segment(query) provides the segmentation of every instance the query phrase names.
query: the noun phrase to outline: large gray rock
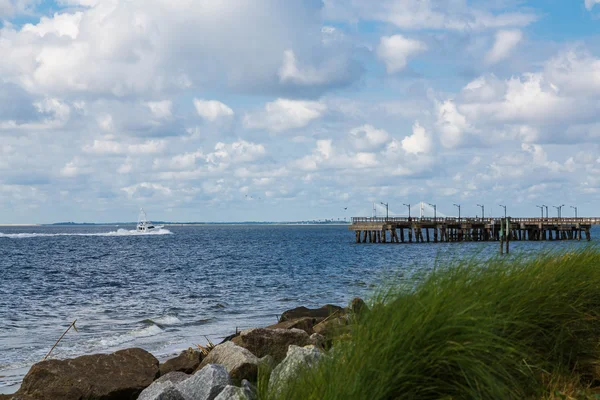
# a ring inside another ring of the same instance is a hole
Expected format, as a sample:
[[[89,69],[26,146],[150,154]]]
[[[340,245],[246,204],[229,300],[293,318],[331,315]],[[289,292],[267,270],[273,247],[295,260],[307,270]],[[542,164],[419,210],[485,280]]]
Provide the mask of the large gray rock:
[[[201,369],[209,364],[220,364],[224,366],[232,378],[238,381],[244,379],[256,380],[258,369],[259,359],[247,349],[239,346],[232,342],[226,342],[213,348],[197,369]]]
[[[180,372],[170,372],[154,381],[150,386],[143,390],[137,400],[186,400],[176,387],[177,384],[189,378],[191,375]]]
[[[269,381],[269,392],[274,393],[280,390],[283,384],[294,378],[302,368],[311,368],[316,366],[323,356],[323,355],[315,346],[311,345],[304,347],[300,347],[291,345],[284,360],[273,369]]]
[[[219,394],[215,400],[257,400],[256,388],[251,385],[247,380],[243,380],[241,387],[229,385]]]
[[[167,381],[172,383],[175,384],[179,383],[191,377],[191,376],[192,375],[181,372],[170,372],[164,375],[160,375],[162,376],[153,382],[155,383],[160,382],[167,382]]]
[[[309,344],[313,345],[318,348],[320,349],[324,349],[326,345],[327,341],[327,339],[322,335],[318,333],[313,333],[309,338]]]
[[[160,382],[156,381],[147,388],[143,390],[137,400],[187,400],[175,386],[173,382],[167,380]]]
[[[202,353],[193,349],[189,349],[184,351],[176,357],[168,360],[161,364],[160,365],[160,372],[161,376],[174,371],[190,374],[194,372],[202,361],[203,356]]]
[[[14,397],[21,398],[78,400],[85,399],[101,399],[105,400],[118,399],[137,399],[138,395],[158,377],[159,371],[159,364],[157,359],[145,350],[137,348],[133,348],[115,352],[111,354],[100,354],[83,356],[72,359],[43,361],[33,365],[25,377],[21,387]]]
[[[184,381],[175,386],[186,400],[212,400],[216,398],[226,386],[231,383],[229,375],[223,365],[213,364],[209,364]]]
[[[277,363],[284,359],[290,345],[303,346],[309,344],[309,336],[305,331],[297,329],[277,329],[256,328],[242,331],[240,335],[232,340],[236,344],[247,349],[257,357],[263,357],[267,355],[271,355]]]

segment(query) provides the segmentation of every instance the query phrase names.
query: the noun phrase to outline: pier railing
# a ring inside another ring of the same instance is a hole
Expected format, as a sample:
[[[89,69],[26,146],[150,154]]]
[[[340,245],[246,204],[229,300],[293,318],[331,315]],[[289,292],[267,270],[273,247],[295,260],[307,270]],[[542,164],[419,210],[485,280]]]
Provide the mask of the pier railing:
[[[481,218],[467,217],[463,218],[449,217],[422,217],[424,218],[414,217],[352,217],[352,224],[369,223],[408,223],[412,222],[419,223],[436,223],[445,224],[472,223],[479,224],[483,223],[488,224],[494,224],[499,223],[503,218]],[[517,218],[511,217],[511,223],[534,224],[545,224],[562,225],[566,224],[595,225],[600,225],[600,217],[556,218]]]

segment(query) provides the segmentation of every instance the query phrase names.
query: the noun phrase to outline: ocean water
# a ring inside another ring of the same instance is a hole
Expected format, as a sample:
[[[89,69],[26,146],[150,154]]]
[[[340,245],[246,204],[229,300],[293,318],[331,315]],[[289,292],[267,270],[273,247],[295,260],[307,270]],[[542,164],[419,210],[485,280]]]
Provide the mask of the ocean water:
[[[403,245],[354,244],[354,234],[344,226],[209,225],[201,226],[168,227],[152,234],[136,234],[133,226],[19,227],[0,227],[0,393],[14,393],[30,366],[42,359],[73,320],[77,319],[78,332],[70,331],[52,353],[52,358],[67,358],[87,354],[110,352],[129,347],[142,347],[163,360],[195,344],[206,344],[207,338],[215,342],[239,329],[273,324],[283,311],[298,306],[317,307],[328,303],[345,305],[355,296],[367,297],[383,282],[389,279],[409,279],[413,274],[432,270],[436,261],[462,257],[488,257],[498,253],[498,243],[409,244]],[[588,242],[512,242],[512,252],[534,253],[549,248],[587,246]],[[592,245],[600,232],[594,228]]]

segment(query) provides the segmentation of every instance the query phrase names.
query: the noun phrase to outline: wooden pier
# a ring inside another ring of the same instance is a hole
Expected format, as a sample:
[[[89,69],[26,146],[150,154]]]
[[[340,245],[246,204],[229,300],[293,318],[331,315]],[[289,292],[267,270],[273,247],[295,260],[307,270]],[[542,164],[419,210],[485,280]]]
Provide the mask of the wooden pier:
[[[355,231],[356,243],[424,243],[478,241],[542,241],[565,240],[591,240],[591,225],[600,225],[600,218],[460,218],[418,218],[376,217],[372,218],[354,217],[348,230]]]

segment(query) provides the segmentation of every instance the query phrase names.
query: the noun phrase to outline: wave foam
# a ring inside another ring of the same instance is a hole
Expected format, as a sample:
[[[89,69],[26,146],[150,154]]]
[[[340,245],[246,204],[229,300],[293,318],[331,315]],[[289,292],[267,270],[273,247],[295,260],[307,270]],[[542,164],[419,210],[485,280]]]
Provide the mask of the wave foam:
[[[157,318],[153,318],[144,320],[143,322],[157,324],[155,325],[164,326],[171,326],[181,324],[182,322],[180,319],[173,315],[165,315]]]
[[[117,229],[119,230],[103,233],[22,233],[8,234],[0,232],[0,238],[22,239],[26,238],[47,237],[74,236],[100,236],[104,237],[123,236],[142,236],[165,235],[169,235],[173,233],[167,229],[161,228],[154,231],[145,232],[139,232],[135,230]]]
[[[130,342],[135,340],[138,338],[143,338],[155,336],[160,334],[164,331],[158,326],[153,324],[142,328],[132,330],[126,333],[103,339],[99,340],[102,347],[109,347],[118,346],[124,343]]]

